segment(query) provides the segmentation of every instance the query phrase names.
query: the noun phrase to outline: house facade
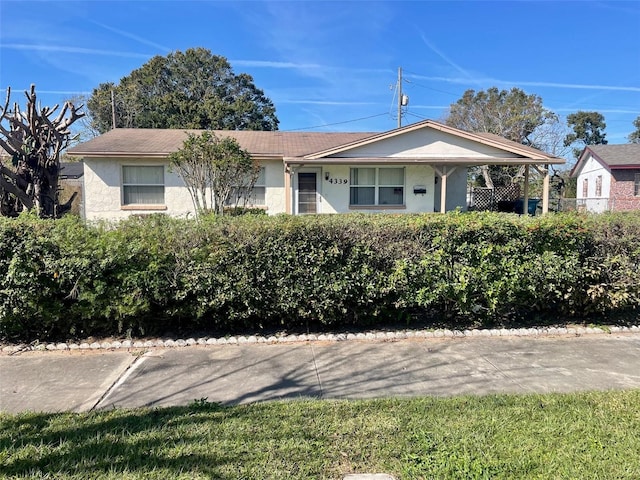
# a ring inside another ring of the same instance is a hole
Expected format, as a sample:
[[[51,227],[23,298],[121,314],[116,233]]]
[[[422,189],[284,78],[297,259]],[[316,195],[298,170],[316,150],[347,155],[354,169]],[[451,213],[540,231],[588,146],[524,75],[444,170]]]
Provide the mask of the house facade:
[[[469,133],[428,120],[383,133],[352,133],[233,131],[215,131],[216,136],[231,136],[260,164],[260,175],[250,196],[252,206],[266,209],[267,214],[300,214],[366,212],[427,213],[467,208],[467,170],[470,166],[487,164],[531,166],[544,171],[548,187],[548,164],[563,164],[564,160],[493,135]],[[82,158],[84,165],[84,214],[87,219],[118,219],[134,214],[161,212],[174,216],[194,215],[194,206],[182,179],[169,168],[168,156],[182,147],[188,131],[197,135],[198,131],[151,129],[115,129],[67,151],[71,155]]]
[[[619,145],[593,145],[585,147],[571,173],[572,176],[577,178],[577,191],[576,196],[578,209],[597,213],[607,211],[624,211],[640,209],[640,144],[623,144]]]

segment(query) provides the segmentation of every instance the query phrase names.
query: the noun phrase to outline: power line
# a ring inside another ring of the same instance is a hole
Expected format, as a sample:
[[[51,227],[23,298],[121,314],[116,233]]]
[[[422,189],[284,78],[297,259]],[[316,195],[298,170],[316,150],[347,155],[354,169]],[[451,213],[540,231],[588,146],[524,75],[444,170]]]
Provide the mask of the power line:
[[[314,126],[297,128],[293,129],[283,130],[279,130],[282,132],[289,132],[293,131],[306,130],[331,126],[338,125],[360,121],[378,117],[390,115],[386,112],[382,113],[360,118],[333,123]]]
[[[430,117],[427,117],[422,115],[416,114],[412,112],[406,111],[405,113],[414,117],[422,119],[430,119]]]
[[[447,94],[455,96],[459,96],[461,94],[442,90],[431,87],[428,86],[420,83],[418,83],[412,80],[405,79],[405,82],[410,83],[413,85],[438,92]],[[425,76],[418,73],[404,70],[406,73],[418,76]]]

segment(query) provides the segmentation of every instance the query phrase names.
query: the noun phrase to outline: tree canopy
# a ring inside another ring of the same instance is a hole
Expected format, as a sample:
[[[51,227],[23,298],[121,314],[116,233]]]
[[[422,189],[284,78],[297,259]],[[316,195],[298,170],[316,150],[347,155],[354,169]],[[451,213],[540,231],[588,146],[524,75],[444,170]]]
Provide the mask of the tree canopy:
[[[529,95],[520,89],[500,90],[496,86],[484,91],[467,90],[459,100],[451,105],[445,124],[467,131],[478,133],[490,133],[499,135],[509,140],[542,149],[550,145],[556,150],[559,120],[556,115],[543,107],[541,97],[533,94]],[[490,187],[496,185],[512,183],[522,176],[523,169],[518,167],[483,166],[482,171],[485,184]]]
[[[573,145],[577,142],[585,146],[588,145],[607,144],[605,129],[606,125],[603,115],[598,112],[592,111],[578,111],[567,116],[567,124],[572,128],[573,132],[567,135],[564,142],[565,146]],[[578,158],[583,148],[574,148],[574,156]]]
[[[629,133],[628,139],[630,143],[640,143],[640,116],[638,116],[633,122],[635,129],[630,135]]]
[[[226,58],[212,54],[208,49],[195,48],[170,53],[166,57],[156,56],[117,83],[101,83],[93,92],[87,104],[95,128],[102,133],[111,129],[115,121],[115,127],[138,128],[182,128],[238,130],[277,130],[279,124],[272,101],[253,83],[253,78],[247,74],[235,74]]]
[[[516,87],[509,90],[498,90],[497,86],[484,91],[467,90],[459,100],[450,106],[450,111],[445,123],[469,132],[483,132],[496,134],[513,141],[529,145],[533,143],[530,137],[532,133],[554,114],[544,108],[541,97],[533,94],[529,95]]]

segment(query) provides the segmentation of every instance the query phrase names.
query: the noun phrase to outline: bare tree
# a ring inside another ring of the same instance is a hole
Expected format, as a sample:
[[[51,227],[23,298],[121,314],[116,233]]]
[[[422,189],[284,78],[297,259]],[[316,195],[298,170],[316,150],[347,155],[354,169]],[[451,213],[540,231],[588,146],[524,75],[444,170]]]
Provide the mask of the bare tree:
[[[16,101],[12,109],[9,108],[11,91],[8,87],[5,103],[0,112],[0,145],[8,154],[11,159],[10,164],[0,164],[0,213],[5,216],[17,216],[22,210],[35,210],[40,217],[57,218],[69,211],[75,195],[64,204],[59,204],[58,191],[58,180],[60,168],[60,156],[71,140],[70,126],[84,115],[80,110],[83,106],[77,107],[67,101],[57,116],[53,117],[59,106],[38,108],[34,84],[29,91],[25,91],[27,102],[26,111],[21,111]]]

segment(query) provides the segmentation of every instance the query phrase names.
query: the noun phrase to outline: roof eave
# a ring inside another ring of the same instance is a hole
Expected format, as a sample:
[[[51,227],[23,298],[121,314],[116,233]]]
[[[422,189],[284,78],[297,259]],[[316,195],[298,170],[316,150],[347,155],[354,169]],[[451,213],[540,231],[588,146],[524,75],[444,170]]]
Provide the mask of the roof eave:
[[[306,157],[288,157],[283,160],[288,164],[321,165],[336,164],[394,164],[398,165],[405,164],[440,165],[444,164],[457,165],[535,165],[547,164],[560,165],[565,163],[565,159],[555,159],[550,161],[548,158],[512,158],[490,157],[479,158],[477,157],[448,157],[432,158],[396,157],[329,157],[314,159]]]

